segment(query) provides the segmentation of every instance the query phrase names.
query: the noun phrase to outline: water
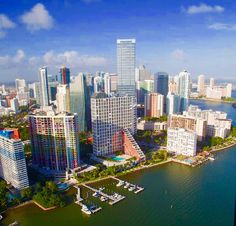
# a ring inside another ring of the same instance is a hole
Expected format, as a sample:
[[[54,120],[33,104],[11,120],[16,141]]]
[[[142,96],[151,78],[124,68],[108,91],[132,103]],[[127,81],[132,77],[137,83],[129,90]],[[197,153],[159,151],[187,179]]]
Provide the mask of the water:
[[[233,225],[234,215],[234,207],[236,187],[236,172],[235,168],[236,162],[236,147],[217,153],[215,162],[209,162],[197,168],[193,168],[173,163],[168,164],[154,168],[141,171],[125,176],[126,180],[144,187],[145,191],[139,195],[135,195],[123,190],[119,192],[128,195],[126,199],[114,206],[99,203],[103,208],[101,212],[91,216],[86,216],[80,212],[80,207],[75,204],[68,205],[64,208],[60,208],[47,212],[42,211],[37,207],[33,205],[26,206],[15,210],[11,210],[6,213],[7,217],[3,220],[3,225],[7,225],[16,220],[24,226],[47,226],[55,225],[59,226],[78,225],[88,226],[93,225],[100,226],[107,225],[118,226],[122,225],[137,226],[190,226],[229,226]],[[236,122],[236,109],[233,109],[230,104],[226,104],[210,103],[202,101],[193,101],[193,105],[197,103],[203,108],[209,108],[226,111]],[[108,180],[106,186],[111,187]]]

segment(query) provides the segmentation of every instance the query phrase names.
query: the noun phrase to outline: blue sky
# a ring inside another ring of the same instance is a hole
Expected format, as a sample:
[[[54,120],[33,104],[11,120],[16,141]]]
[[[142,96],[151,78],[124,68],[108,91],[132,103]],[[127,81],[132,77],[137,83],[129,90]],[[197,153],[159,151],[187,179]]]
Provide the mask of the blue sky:
[[[30,80],[37,80],[37,71],[40,66],[48,65],[49,73],[53,74],[57,73],[59,65],[69,66],[73,75],[81,71],[95,72],[97,70],[116,72],[116,38],[137,38],[137,65],[144,64],[153,72],[164,71],[174,75],[186,68],[191,73],[193,78],[200,74],[204,74],[208,77],[225,78],[236,78],[236,4],[233,0],[213,1],[145,0],[57,0],[45,1],[23,0],[0,0],[0,77],[2,82],[13,80],[18,76]]]

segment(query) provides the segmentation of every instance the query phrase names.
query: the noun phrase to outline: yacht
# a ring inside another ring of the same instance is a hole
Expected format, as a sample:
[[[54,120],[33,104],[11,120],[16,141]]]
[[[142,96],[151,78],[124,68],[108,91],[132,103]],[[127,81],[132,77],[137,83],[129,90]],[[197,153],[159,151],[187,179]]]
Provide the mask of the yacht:
[[[89,208],[85,205],[83,205],[81,211],[85,213],[86,214],[90,215],[92,213]]]
[[[130,185],[129,183],[126,183],[124,187],[125,188],[127,189]]]
[[[124,181],[120,180],[116,186],[119,187],[124,185]]]
[[[207,158],[211,161],[212,161],[216,160],[212,157],[209,157]]]
[[[127,190],[132,191],[133,191],[137,188],[134,186],[131,187]]]
[[[100,199],[103,203],[104,202],[108,200],[108,198],[103,196],[101,196]]]
[[[4,218],[2,217],[4,216],[0,215],[0,221]]]

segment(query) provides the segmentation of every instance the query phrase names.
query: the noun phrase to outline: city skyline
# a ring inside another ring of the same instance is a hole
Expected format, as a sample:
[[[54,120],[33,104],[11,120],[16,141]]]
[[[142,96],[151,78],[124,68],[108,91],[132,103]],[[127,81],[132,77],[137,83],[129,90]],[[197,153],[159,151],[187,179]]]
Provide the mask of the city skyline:
[[[175,75],[180,71],[187,69],[195,79],[199,74],[204,74],[208,78],[212,77],[234,79],[234,64],[236,57],[235,52],[236,48],[233,38],[236,18],[233,14],[235,7],[232,1],[223,1],[219,2],[211,1],[200,2],[196,1],[179,1],[163,3],[151,0],[147,2],[135,1],[128,1],[110,2],[106,0],[83,0],[75,2],[67,0],[62,3],[58,1],[49,2],[45,1],[21,1],[16,9],[9,6],[17,2],[0,2],[0,36],[1,40],[0,45],[0,74],[2,82],[7,82],[18,77],[31,81],[37,80],[37,69],[45,65],[49,67],[49,74],[58,74],[59,68],[62,64],[71,69],[71,75],[76,75],[82,71],[94,72],[98,70],[116,72],[116,39],[123,38],[135,38],[137,42],[137,67],[143,63],[153,73],[160,71],[165,71],[171,75]]]

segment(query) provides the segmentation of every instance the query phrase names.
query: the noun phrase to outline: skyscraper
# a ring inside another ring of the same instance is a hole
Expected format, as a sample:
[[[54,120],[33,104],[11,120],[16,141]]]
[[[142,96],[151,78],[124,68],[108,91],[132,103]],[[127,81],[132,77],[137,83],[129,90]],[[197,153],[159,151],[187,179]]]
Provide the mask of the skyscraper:
[[[190,88],[190,75],[185,69],[184,71],[179,73],[178,80],[178,93],[180,97],[180,111],[182,112],[186,110],[189,104]]]
[[[7,181],[9,183],[14,187],[20,190],[28,187],[29,185],[27,170],[24,152],[24,147],[23,143],[20,138],[19,134],[18,129],[3,129],[5,130],[0,130],[0,177]]]
[[[25,92],[26,90],[25,91],[26,87],[26,83],[24,79],[16,79],[15,81],[16,91],[19,92]]]
[[[197,90],[200,95],[203,95],[205,92],[205,76],[203,75],[199,75],[198,78],[198,85]]]
[[[67,171],[76,169],[79,165],[79,151],[78,118],[77,114],[73,114],[65,113],[56,114],[53,112],[44,112],[40,111],[29,115],[30,139],[31,139],[32,155],[33,164],[41,168],[43,168],[54,174],[61,173]]]
[[[109,73],[106,73],[104,76],[104,92],[108,95],[110,95],[111,91],[111,79]]]
[[[123,150],[123,129],[129,129],[130,133],[133,134],[136,132],[136,113],[137,109],[136,104],[136,98],[133,96],[123,96],[121,97],[117,96],[109,97],[104,93],[96,93],[91,99],[92,128],[93,134],[93,151],[95,155],[102,156],[115,153],[115,152]]]
[[[180,96],[176,94],[169,92],[167,96],[166,103],[166,104],[167,109],[166,107],[167,112],[166,110],[167,115],[176,114],[180,112]]]
[[[61,84],[57,86],[56,103],[57,101],[57,111],[60,112],[70,112],[70,93],[69,86],[67,85],[63,85]]]
[[[70,82],[70,69],[65,67],[61,67],[59,71],[59,83],[63,84],[67,84],[67,86]]]
[[[79,114],[78,115],[79,129],[79,131],[86,131],[91,129],[91,122],[90,103],[90,94],[89,89],[86,82],[86,78],[85,74],[81,73],[70,83],[70,112]]]
[[[162,94],[164,97],[164,111],[166,114],[166,98],[168,93],[169,85],[169,75],[167,73],[163,72],[159,72],[154,75],[154,92]]]
[[[136,40],[134,39],[118,39],[117,42],[117,63],[118,83],[118,93],[121,95],[129,95],[136,96],[135,77],[136,54]]]
[[[164,100],[164,96],[162,94],[156,93],[149,93],[151,94],[146,94],[145,99],[145,116],[154,117],[160,118],[158,117],[163,116]]]
[[[47,67],[44,67],[39,69],[39,73],[40,89],[40,93],[41,101],[40,99],[41,105],[41,106],[46,107],[44,106],[49,106],[49,93],[47,71]]]

